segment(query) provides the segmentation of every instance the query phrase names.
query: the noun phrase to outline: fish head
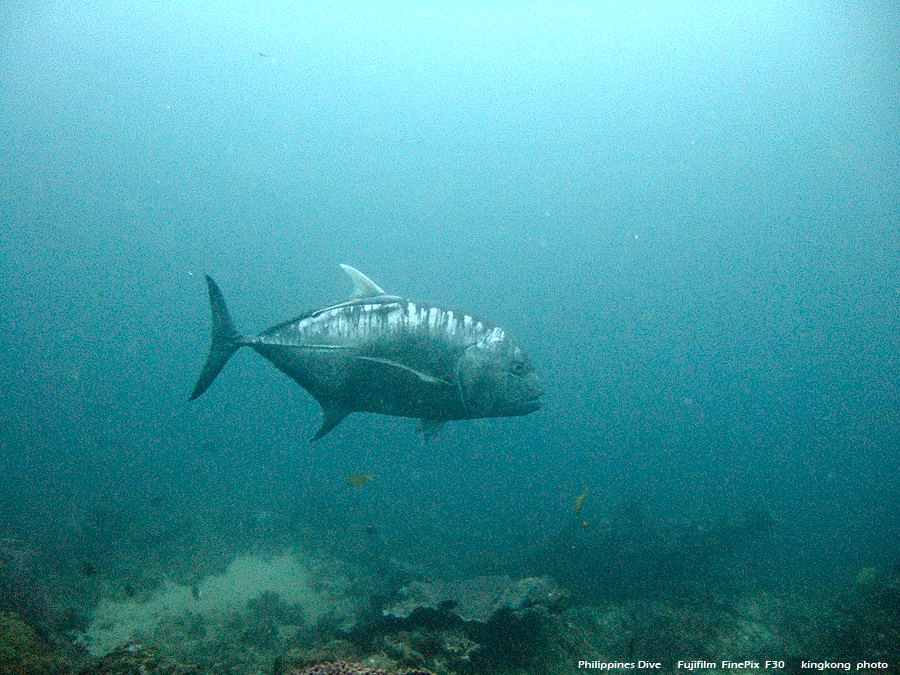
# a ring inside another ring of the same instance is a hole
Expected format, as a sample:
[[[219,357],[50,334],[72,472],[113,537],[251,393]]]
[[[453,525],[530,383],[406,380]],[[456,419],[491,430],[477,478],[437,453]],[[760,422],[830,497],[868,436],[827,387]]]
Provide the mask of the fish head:
[[[472,346],[466,349],[459,363],[459,383],[461,397],[470,418],[501,417],[526,415],[541,408],[540,398],[544,393],[530,359],[522,350],[510,344],[500,349],[489,349],[478,346]]]

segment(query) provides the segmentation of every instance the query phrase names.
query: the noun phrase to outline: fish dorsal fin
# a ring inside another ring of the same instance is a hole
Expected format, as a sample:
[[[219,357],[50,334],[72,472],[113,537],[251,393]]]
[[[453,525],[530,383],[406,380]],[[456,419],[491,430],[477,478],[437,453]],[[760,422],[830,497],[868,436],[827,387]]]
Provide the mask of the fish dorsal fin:
[[[376,284],[364,274],[358,270],[348,265],[340,264],[341,267],[350,277],[354,284],[354,290],[350,297],[353,298],[362,298],[386,295],[385,291]]]

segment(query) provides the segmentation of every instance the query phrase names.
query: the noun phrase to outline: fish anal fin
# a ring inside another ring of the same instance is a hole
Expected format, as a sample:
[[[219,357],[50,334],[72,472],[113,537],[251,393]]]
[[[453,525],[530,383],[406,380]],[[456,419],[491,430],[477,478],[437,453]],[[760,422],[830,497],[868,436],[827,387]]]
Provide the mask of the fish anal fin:
[[[310,443],[318,441],[330,432],[348,415],[350,411],[338,405],[322,404],[323,421],[319,429],[310,440]]]

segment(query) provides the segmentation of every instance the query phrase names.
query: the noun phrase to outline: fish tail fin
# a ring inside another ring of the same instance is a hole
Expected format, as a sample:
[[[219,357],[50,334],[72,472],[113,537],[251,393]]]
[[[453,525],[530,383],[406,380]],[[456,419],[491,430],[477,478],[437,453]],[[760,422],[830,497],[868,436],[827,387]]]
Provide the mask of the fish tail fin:
[[[229,313],[223,294],[211,276],[205,275],[210,302],[212,323],[210,348],[208,357],[189,400],[194,400],[204,393],[236,350],[243,345],[243,338],[234,325]]]

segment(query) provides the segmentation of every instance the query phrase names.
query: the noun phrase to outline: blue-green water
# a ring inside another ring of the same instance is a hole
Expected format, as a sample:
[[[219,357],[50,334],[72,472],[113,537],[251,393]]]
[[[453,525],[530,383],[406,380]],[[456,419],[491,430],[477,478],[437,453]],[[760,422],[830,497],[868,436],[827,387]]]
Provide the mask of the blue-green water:
[[[468,570],[500,570],[526,548],[538,545],[548,570],[565,569],[565,550],[545,546],[571,527],[589,529],[626,505],[637,505],[656,522],[729,522],[764,513],[771,527],[753,552],[754,583],[781,592],[827,594],[847,587],[864,567],[887,571],[900,560],[900,18],[894,3],[182,3],[4,2],[0,11],[0,333],[0,535],[62,560],[96,560],[108,578],[140,545],[137,530],[168,540],[204,522],[274,515],[288,541],[293,527],[352,542],[375,530],[390,554]],[[319,408],[309,396],[249,350],[239,352],[200,401],[186,402],[207,353],[209,322],[203,272],[220,282],[240,330],[249,333],[347,296],[341,262],[356,266],[389,292],[463,309],[499,322],[529,351],[546,389],[543,410],[524,418],[452,423],[426,447],[410,420],[354,414],[320,443],[306,443],[319,424]],[[358,470],[377,478],[354,492],[343,481]],[[575,517],[574,500],[587,488],[584,510]]]

